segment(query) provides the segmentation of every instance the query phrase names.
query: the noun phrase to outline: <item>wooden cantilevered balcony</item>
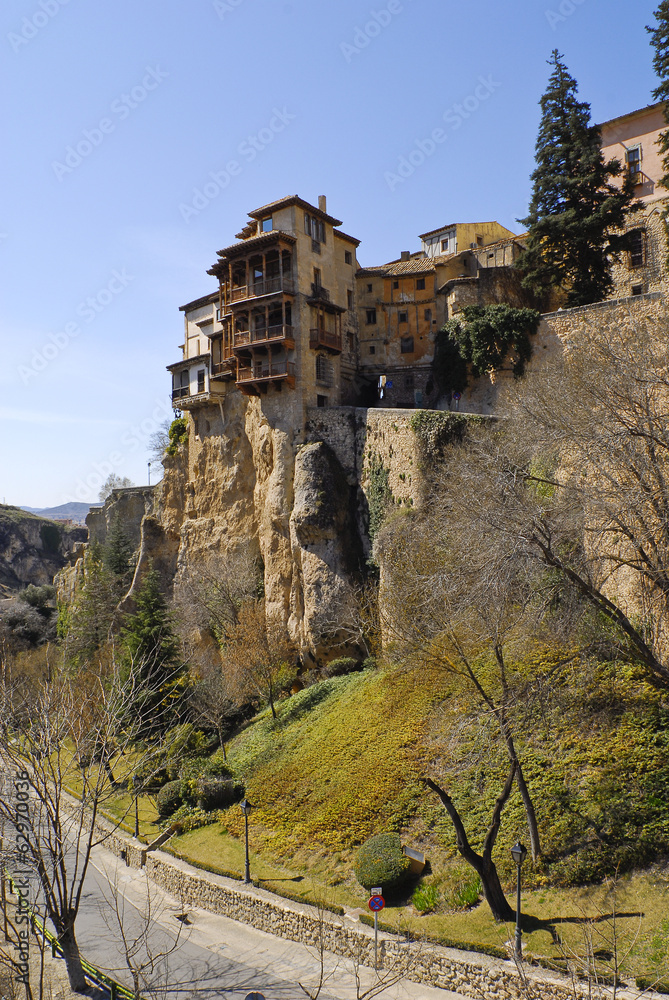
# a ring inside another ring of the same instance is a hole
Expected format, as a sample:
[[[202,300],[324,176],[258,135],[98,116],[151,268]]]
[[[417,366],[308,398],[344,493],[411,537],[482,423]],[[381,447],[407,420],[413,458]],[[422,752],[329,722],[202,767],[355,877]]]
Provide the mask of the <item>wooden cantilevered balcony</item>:
[[[250,346],[281,344],[287,349],[293,350],[295,346],[293,326],[286,324],[278,324],[254,330],[239,331],[234,334],[233,345],[233,351],[248,350]]]
[[[218,362],[211,362],[211,373],[210,377],[213,379],[226,379],[236,377],[237,367],[237,358],[233,356],[224,359]]]
[[[228,306],[264,296],[280,293],[294,295],[294,283],[291,277],[282,274],[262,280],[254,281],[247,285],[234,286],[226,290],[225,296]]]
[[[273,361],[269,358],[254,360],[249,367],[238,367],[237,384],[241,387],[251,387],[262,384],[266,384],[276,381],[285,381],[293,388],[295,384],[295,362],[284,360]]]
[[[313,349],[325,349],[332,352],[339,353],[342,351],[342,336],[341,332],[328,331],[320,328],[310,330],[309,346]]]

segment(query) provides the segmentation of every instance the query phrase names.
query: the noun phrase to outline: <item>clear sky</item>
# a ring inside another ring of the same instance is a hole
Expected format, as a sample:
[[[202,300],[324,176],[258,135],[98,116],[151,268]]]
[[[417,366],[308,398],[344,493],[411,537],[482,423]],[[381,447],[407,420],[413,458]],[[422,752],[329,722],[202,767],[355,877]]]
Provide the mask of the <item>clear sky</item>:
[[[646,24],[652,22],[654,0],[290,0],[3,0],[0,19],[3,130],[0,197],[1,331],[4,361],[0,369],[0,501],[37,507],[97,498],[97,483],[109,469],[145,484],[149,436],[171,414],[167,365],[179,360],[184,320],[177,307],[215,288],[206,270],[243,225],[248,210],[295,192],[311,202],[326,193],[329,211],[343,221],[343,230],[361,239],[360,264],[377,264],[419,247],[418,234],[451,222],[496,220],[516,232],[527,210],[541,95],[546,87],[550,51],[558,46],[598,122],[650,104],[654,81]]]

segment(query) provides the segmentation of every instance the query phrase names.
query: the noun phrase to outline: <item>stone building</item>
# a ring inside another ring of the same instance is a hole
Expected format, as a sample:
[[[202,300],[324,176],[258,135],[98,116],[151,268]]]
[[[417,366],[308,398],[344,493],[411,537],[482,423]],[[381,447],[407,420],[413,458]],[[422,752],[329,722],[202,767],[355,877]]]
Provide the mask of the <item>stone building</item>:
[[[631,175],[635,185],[635,196],[642,203],[643,209],[630,217],[628,228],[634,233],[630,251],[613,266],[614,288],[610,297],[620,298],[658,291],[665,291],[667,279],[666,268],[667,244],[662,216],[669,194],[659,183],[664,173],[658,141],[661,132],[666,128],[661,102],[607,121],[601,125],[603,152],[606,160],[619,159]]]
[[[192,410],[220,402],[231,387],[245,395],[271,398],[290,395],[289,409],[298,417],[305,407],[336,405],[352,401],[356,394],[357,352],[357,321],[355,298],[356,251],[359,241],[339,230],[341,222],[327,213],[325,197],[319,198],[318,208],[293,195],[254,210],[234,243],[218,252],[216,262],[208,272],[218,280],[219,290],[181,307],[186,317],[182,360],[169,366],[173,379],[172,399],[175,407]]]

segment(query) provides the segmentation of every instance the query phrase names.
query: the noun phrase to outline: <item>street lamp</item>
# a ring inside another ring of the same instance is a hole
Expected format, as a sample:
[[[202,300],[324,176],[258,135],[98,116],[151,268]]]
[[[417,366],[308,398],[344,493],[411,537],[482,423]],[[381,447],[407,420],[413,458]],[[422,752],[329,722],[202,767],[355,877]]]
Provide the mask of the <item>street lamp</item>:
[[[134,837],[139,839],[139,826],[138,803],[138,798],[143,784],[143,780],[140,776],[134,775],[132,779],[134,788],[135,798],[135,820]]]
[[[521,917],[521,867],[527,855],[527,849],[518,841],[511,849],[511,855],[517,867],[517,887],[516,910],[515,947],[515,955],[518,960],[522,960],[522,940]]]
[[[249,813],[253,807],[249,801],[245,798],[241,801],[240,805],[245,817],[245,875],[244,880],[246,884],[251,884],[249,850],[248,821]]]

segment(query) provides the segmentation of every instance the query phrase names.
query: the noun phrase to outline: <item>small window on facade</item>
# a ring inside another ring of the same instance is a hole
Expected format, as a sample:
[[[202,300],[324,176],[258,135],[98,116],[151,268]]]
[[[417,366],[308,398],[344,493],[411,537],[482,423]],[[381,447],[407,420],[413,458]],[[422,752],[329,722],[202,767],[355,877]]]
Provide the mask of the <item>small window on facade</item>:
[[[350,265],[351,263],[352,265],[352,252],[350,251],[345,251],[345,263]]]
[[[322,395],[317,395],[317,407],[326,407],[328,399],[326,396]]]
[[[638,268],[644,266],[644,233],[640,228],[631,232],[630,253],[630,263],[633,268]]]
[[[432,319],[432,309],[428,308],[424,310],[424,317],[425,321],[430,322]]]
[[[206,370],[202,369],[197,371],[197,393],[204,393],[205,389],[205,371]]]
[[[449,248],[449,240],[448,238],[441,240],[441,249],[442,253],[447,252],[448,252]]]
[[[371,345],[369,348],[369,353],[370,355],[374,355],[375,353],[375,345]]]
[[[353,308],[353,293],[351,289],[347,290],[347,308],[350,310],[354,309]]]
[[[631,290],[633,296],[642,295],[643,293],[643,285],[638,284],[640,285],[634,285]]]
[[[373,325],[377,323],[376,308],[366,309],[366,325]]]
[[[273,221],[272,217],[268,217],[270,218],[263,219],[261,223],[261,232],[271,232],[273,229]]]
[[[393,289],[399,289],[399,282],[400,281],[397,280],[393,281]]]
[[[311,218],[309,214],[305,213],[304,219],[305,233],[311,237]]]
[[[372,292],[373,288],[372,284],[367,284],[367,292],[370,293]]]
[[[406,311],[400,311],[398,315],[399,323],[407,323],[408,321],[408,312]]]
[[[476,237],[476,243],[478,247],[482,247],[484,244],[484,240],[482,236],[478,235]]]
[[[413,336],[406,336],[401,338],[400,343],[400,349],[402,354],[410,353],[414,353],[414,340]]]
[[[626,152],[626,161],[629,173],[634,182],[639,183],[641,176],[641,147],[637,146],[629,149]]]
[[[317,268],[313,268],[313,282],[316,287],[319,288],[321,287],[321,270]]]
[[[425,283],[425,279],[420,277],[417,281],[416,286],[417,290],[425,290],[426,285]]]

